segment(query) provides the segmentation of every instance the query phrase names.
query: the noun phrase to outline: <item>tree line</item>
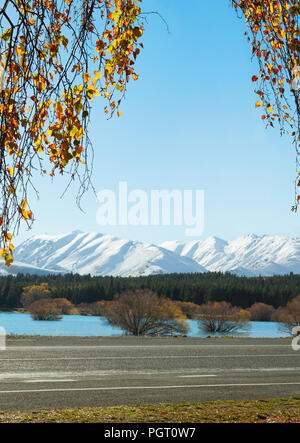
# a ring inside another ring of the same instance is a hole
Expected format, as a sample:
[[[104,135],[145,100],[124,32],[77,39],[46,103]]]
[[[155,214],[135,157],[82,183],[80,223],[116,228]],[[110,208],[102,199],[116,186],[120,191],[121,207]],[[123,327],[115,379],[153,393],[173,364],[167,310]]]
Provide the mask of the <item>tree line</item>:
[[[39,285],[43,283],[47,283],[53,298],[62,298],[68,300],[74,305],[78,305],[82,303],[92,303],[104,300],[112,300],[115,294],[130,291],[147,289],[174,301],[191,302],[200,305],[209,302],[228,302],[243,309],[249,308],[255,303],[262,303],[272,306],[276,309],[283,306],[300,294],[300,275],[291,274],[286,276],[264,277],[240,277],[227,273],[207,273],[203,274],[174,274],[137,277],[93,277],[89,275],[82,276],[75,274],[40,276],[19,274],[15,276],[0,276],[0,310],[7,310],[22,308],[21,297],[24,287],[32,285]]]

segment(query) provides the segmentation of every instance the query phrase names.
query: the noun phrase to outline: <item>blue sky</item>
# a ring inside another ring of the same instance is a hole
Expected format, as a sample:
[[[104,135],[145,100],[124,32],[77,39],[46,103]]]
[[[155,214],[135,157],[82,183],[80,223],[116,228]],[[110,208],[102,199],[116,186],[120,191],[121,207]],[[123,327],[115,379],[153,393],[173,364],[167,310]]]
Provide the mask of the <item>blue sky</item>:
[[[171,34],[157,15],[150,15],[145,25],[144,48],[136,67],[141,78],[130,86],[126,100],[122,105],[123,117],[107,121],[103,112],[104,102],[100,99],[95,102],[90,130],[95,152],[93,183],[97,192],[103,189],[117,190],[119,181],[127,181],[129,189],[142,189],[149,192],[153,189],[205,190],[205,229],[202,238],[214,235],[228,240],[248,233],[298,236],[299,216],[290,212],[294,197],[295,153],[290,139],[280,137],[278,128],[266,130],[260,117],[261,111],[255,109],[256,98],[251,78],[257,71],[255,62],[251,62],[251,49],[244,36],[245,24],[239,20],[227,0],[218,0],[218,8],[215,2],[168,0],[143,0],[143,11],[159,11],[168,23]],[[83,213],[77,208],[75,199],[79,184],[75,182],[64,197],[59,199],[67,180],[59,177],[52,184],[49,179],[37,177],[35,183],[40,189],[40,201],[32,195],[32,208],[37,219],[31,231],[21,230],[16,244],[31,235],[45,232],[52,234],[72,231],[76,229],[108,233],[127,238],[157,243],[171,239],[187,240],[184,227],[102,227],[97,224],[96,215],[99,206],[91,190],[82,200]]]

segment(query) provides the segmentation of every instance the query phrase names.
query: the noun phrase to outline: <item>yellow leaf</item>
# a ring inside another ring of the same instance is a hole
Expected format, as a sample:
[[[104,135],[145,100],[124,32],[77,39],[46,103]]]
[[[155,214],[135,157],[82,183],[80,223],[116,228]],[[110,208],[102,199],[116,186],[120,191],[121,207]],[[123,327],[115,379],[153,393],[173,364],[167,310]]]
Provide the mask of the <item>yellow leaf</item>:
[[[5,232],[3,233],[5,241],[7,242],[11,241],[12,237],[12,234],[10,233]]]
[[[16,190],[16,187],[14,185],[10,185],[9,190],[8,188],[8,192],[11,194],[14,194]]]
[[[12,262],[13,262],[13,257],[10,255],[6,255],[5,258],[5,263],[7,267],[10,267]]]
[[[22,209],[25,209],[27,206],[27,201],[24,199],[23,198],[21,205]]]
[[[95,77],[94,80],[97,80],[101,78],[102,74],[99,70],[98,72],[95,73]]]
[[[97,81],[98,80],[100,79],[102,75],[100,71],[96,72],[95,71],[95,76],[93,80],[92,84],[95,85]]]
[[[85,83],[89,82],[91,79],[90,74],[88,73],[84,73],[83,75],[83,79]]]
[[[29,217],[29,211],[24,210],[23,209],[22,214],[23,219],[27,220]]]

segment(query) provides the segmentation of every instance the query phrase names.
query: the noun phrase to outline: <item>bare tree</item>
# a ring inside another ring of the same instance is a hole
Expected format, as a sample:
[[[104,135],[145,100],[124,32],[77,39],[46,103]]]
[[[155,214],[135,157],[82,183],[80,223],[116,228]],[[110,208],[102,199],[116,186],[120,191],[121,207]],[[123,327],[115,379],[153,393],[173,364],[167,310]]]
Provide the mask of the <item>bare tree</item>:
[[[102,316],[102,313],[106,302],[102,300],[103,301],[88,303],[81,303],[78,305],[76,305],[76,308],[80,314],[80,315],[87,316]]]
[[[204,332],[225,334],[249,329],[250,313],[237,307],[233,307],[230,303],[224,302],[209,302],[200,306],[200,314],[198,314],[198,319],[199,329]]]
[[[293,329],[296,327],[300,327],[300,295],[291,301],[286,304],[288,305],[284,308],[282,308],[278,311],[277,320],[279,322],[279,326],[280,330],[288,333],[293,334]]]
[[[200,314],[200,305],[194,304],[196,303],[190,302],[174,301],[174,304],[182,310],[183,314],[185,314],[186,315],[188,319],[193,319],[197,317],[197,314]]]
[[[29,312],[34,320],[48,320],[46,321],[55,320],[60,320],[62,317],[62,315],[75,315],[79,313],[79,312],[76,308],[71,302],[66,299],[62,298],[54,299],[45,298],[34,301],[28,308]]]
[[[64,298],[56,298],[58,299],[53,299],[53,303],[60,311],[62,315],[75,315],[79,314],[79,310],[68,300]]]
[[[61,313],[62,315],[61,310],[56,304],[54,300],[50,299],[43,299],[33,302],[29,307],[29,311],[31,315],[31,316],[34,320],[47,321],[54,321],[59,320],[62,318]]]
[[[154,292],[147,290],[140,290],[135,292],[128,292],[115,295],[113,302],[107,302],[104,306],[103,315],[111,326],[115,326],[121,328],[127,334],[137,336],[143,336],[147,335],[151,336],[160,335],[164,336],[171,335],[176,333],[185,334],[189,328],[185,317],[180,309],[169,299],[157,296]]]
[[[275,312],[275,308],[273,306],[263,303],[254,303],[248,310],[250,313],[252,322],[253,321],[262,321],[267,322],[271,321],[272,317],[273,316]]]

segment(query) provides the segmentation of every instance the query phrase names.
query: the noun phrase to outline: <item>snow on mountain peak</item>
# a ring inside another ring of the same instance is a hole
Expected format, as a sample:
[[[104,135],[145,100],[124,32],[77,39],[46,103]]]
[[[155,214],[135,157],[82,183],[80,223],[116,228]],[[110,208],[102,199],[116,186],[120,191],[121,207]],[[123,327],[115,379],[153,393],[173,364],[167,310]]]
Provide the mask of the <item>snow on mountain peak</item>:
[[[16,248],[15,257],[18,261],[42,268],[45,268],[60,272],[70,272],[84,274],[122,276],[135,276],[165,273],[190,273],[207,272],[204,268],[194,260],[184,257],[158,246],[140,242],[120,239],[108,234],[92,233],[85,233],[76,231],[68,234],[52,236],[46,235],[38,235],[29,239]]]
[[[248,276],[257,275],[267,275],[287,274],[291,272],[300,273],[300,239],[278,236],[273,236],[249,234],[227,242],[221,239],[213,237],[197,242],[197,248],[194,242],[177,245],[171,243],[163,243],[163,246],[181,254],[186,255],[195,260],[209,271],[226,272],[233,272],[239,275],[244,275]]]
[[[134,276],[169,273],[229,272],[246,276],[300,273],[300,239],[287,237],[249,234],[230,241],[226,241],[217,237],[213,237],[185,243],[180,241],[167,241],[158,246],[153,244],[117,238],[111,235],[91,232],[74,231],[66,234],[54,235],[43,234],[31,237],[16,248],[15,253],[15,260],[24,265],[29,265],[38,269],[64,273],[69,272],[84,274],[122,276]]]

